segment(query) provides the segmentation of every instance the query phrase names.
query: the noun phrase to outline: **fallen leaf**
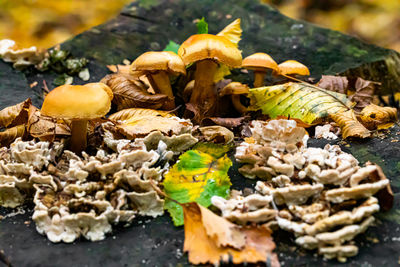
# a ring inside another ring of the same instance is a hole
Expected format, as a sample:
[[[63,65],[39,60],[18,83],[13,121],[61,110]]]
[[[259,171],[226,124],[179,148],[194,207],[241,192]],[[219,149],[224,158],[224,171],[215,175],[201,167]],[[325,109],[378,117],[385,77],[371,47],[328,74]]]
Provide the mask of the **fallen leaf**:
[[[125,121],[135,116],[155,116],[170,117],[174,116],[169,113],[170,112],[164,111],[150,109],[136,108],[130,108],[128,109],[124,109],[113,114],[109,116],[109,119],[115,121]]]
[[[347,111],[350,108],[352,104],[344,94],[337,93],[302,83],[293,83],[289,82],[284,84],[250,89],[248,96],[250,99],[250,110],[257,110],[261,109],[262,113],[273,119],[279,116],[283,116],[298,119],[307,124],[316,124],[331,114]]]
[[[110,116],[109,119],[117,122],[115,129],[121,134],[131,139],[144,136],[154,131],[159,131],[166,135],[176,135],[186,133],[190,131],[193,125],[187,120],[181,119],[166,112],[149,109],[140,109],[132,108],[130,109],[122,110]]]
[[[269,262],[269,266],[275,267],[280,265],[276,254],[272,252],[275,248],[275,244],[272,239],[270,230],[256,226],[252,227],[245,227],[241,228],[229,222],[225,219],[213,213],[207,209],[195,203],[192,203],[183,205],[185,223],[184,228],[185,232],[184,251],[188,253],[190,263],[195,264],[204,264],[209,263],[215,265],[222,263],[227,263],[230,261],[234,264],[239,264],[263,262]]]
[[[56,121],[52,118],[44,116],[40,114],[40,110],[33,106],[31,106],[29,110],[29,118],[27,124],[28,133],[33,137],[41,140],[42,141],[53,141],[56,136],[66,136],[71,135],[71,131],[69,126],[65,123],[61,123],[61,121]]]
[[[170,40],[169,42],[163,50],[164,51],[170,51],[175,53],[178,54],[178,52],[180,45],[175,42]]]
[[[343,94],[347,94],[347,91],[349,87],[349,82],[347,78],[348,77],[340,76],[326,75],[322,75],[322,76],[320,80],[317,85],[317,86],[327,90],[337,92]]]
[[[384,129],[389,126],[393,125],[393,123],[397,121],[397,109],[390,107],[384,107],[378,106],[374,104],[371,104],[362,109],[360,116],[360,119],[364,126],[371,130],[380,129]]]
[[[371,134],[368,129],[367,129],[358,121],[356,116],[353,110],[348,110],[348,111],[335,114],[331,114],[331,118],[338,124],[341,129],[342,134],[342,138],[345,139],[349,137],[365,138],[370,137]]]
[[[233,165],[231,161],[225,153],[222,157],[217,158],[209,154],[196,150],[189,150],[180,156],[178,161],[169,171],[165,176],[163,183],[165,193],[171,200],[167,198],[164,206],[168,211],[173,219],[174,225],[178,226],[183,225],[183,211],[181,206],[175,202],[183,203],[196,202],[206,207],[211,206],[211,197],[215,195],[225,197],[229,196],[229,190],[231,183],[228,174],[228,170]]]
[[[242,125],[244,121],[245,121],[250,118],[248,117],[228,118],[212,117],[207,118],[203,119],[202,124],[206,126],[218,125],[232,129],[238,127]]]
[[[197,34],[208,34],[208,24],[205,20],[203,16],[202,19],[199,20],[196,25],[198,30]]]
[[[357,111],[361,110],[372,102],[374,93],[375,91],[375,85],[379,83],[366,80],[364,80],[361,78],[357,78],[355,85],[355,93],[349,97],[350,100],[356,103],[355,107],[353,109]]]
[[[11,128],[9,128],[1,132],[0,133],[0,146],[7,146],[11,144],[16,138],[20,137],[24,137],[26,133],[26,128],[24,124],[20,124]]]
[[[234,136],[233,132],[232,132],[226,128],[221,126],[204,126],[206,127],[201,127],[197,130],[199,130],[201,134],[201,138],[202,138],[209,142],[220,143],[225,143],[227,144],[233,142],[234,138]]]
[[[32,104],[31,99],[29,98],[24,101],[20,103],[13,106],[7,107],[0,111],[0,127],[12,127],[20,124],[24,124],[27,122],[28,118],[28,112],[29,108]]]
[[[121,110],[127,108],[143,108],[156,109],[161,108],[166,101],[170,101],[167,95],[161,94],[152,95],[147,92],[145,86],[141,81],[132,79],[128,76],[121,74],[112,74],[104,77],[101,81],[106,84],[112,89],[114,96],[112,102],[116,105],[118,110]]]
[[[220,158],[222,157],[231,150],[232,147],[228,145],[211,143],[207,142],[198,142],[192,149],[192,150],[196,150],[210,155],[215,158]]]

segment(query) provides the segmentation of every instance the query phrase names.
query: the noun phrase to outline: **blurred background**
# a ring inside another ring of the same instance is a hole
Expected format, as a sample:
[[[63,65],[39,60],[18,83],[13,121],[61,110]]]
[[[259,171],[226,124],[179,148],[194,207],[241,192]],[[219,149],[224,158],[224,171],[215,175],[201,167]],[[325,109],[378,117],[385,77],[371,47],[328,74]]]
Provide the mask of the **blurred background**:
[[[117,15],[120,9],[131,0],[111,0],[107,1],[95,0],[0,0],[0,39],[7,38],[15,40],[21,48],[33,45],[44,48],[50,47],[96,25],[100,24]],[[400,51],[400,0],[260,0],[276,7],[284,14],[294,18],[301,19],[356,36],[368,42]]]

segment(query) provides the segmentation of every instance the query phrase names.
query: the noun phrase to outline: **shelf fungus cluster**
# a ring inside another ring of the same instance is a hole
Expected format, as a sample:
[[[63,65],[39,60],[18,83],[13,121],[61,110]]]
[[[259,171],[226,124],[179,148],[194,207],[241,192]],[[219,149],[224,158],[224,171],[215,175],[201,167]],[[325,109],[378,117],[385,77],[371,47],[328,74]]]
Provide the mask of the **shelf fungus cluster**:
[[[104,146],[98,150],[96,154],[91,156],[83,151],[81,157],[68,150],[63,150],[63,144],[58,142],[51,143],[47,142],[23,141],[19,138],[8,148],[3,147],[0,152],[2,156],[0,163],[0,205],[7,207],[15,207],[21,205],[26,197],[32,197],[35,205],[34,212],[32,217],[36,224],[36,228],[39,233],[47,235],[48,239],[53,242],[72,242],[81,236],[92,241],[102,240],[112,229],[112,225],[119,223],[129,223],[138,215],[155,217],[163,214],[164,200],[160,198],[155,189],[163,174],[168,168],[172,158],[198,141],[188,133],[180,135],[165,136],[159,132],[153,132],[144,138],[137,138],[133,141],[122,139],[114,139],[112,133],[107,131],[104,124]]]
[[[326,145],[323,149],[319,148],[307,147],[308,136],[304,128],[296,127],[296,122],[292,120],[274,120],[269,122],[259,121],[251,121],[251,127],[252,137],[248,138],[237,148],[235,157],[237,161],[244,164],[239,171],[248,178],[258,178],[265,181],[258,181],[256,187],[256,193],[245,196],[238,194],[233,194],[229,200],[218,197],[213,197],[212,202],[221,212],[222,216],[238,224],[257,223],[271,227],[276,227],[291,232],[295,235],[297,245],[310,250],[317,249],[318,253],[329,259],[336,258],[343,263],[349,257],[355,256],[358,252],[358,248],[353,240],[355,236],[363,232],[374,223],[373,214],[388,206],[387,200],[380,198],[389,193],[384,190],[390,190],[389,181],[378,166],[368,162],[363,168],[352,155],[345,153],[336,145]]]

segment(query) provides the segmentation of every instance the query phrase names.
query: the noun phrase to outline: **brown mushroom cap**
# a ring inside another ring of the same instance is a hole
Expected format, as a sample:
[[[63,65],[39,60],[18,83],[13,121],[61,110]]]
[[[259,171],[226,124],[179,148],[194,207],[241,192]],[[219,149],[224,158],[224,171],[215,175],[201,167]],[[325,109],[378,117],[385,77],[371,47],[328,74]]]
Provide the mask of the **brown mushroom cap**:
[[[169,51],[162,51],[158,52],[153,51],[147,52],[141,55],[132,63],[131,67],[131,71],[135,72],[140,71],[140,72],[151,71],[149,72],[156,71],[165,71],[171,74],[177,75],[180,74],[186,75],[186,70],[185,65],[182,60],[180,56],[179,56],[173,52]]]
[[[42,105],[41,114],[55,118],[74,119],[93,119],[101,117],[107,114],[110,109],[113,96],[112,90],[108,86],[103,83],[91,83],[83,85],[63,85],[56,88],[47,95]]]
[[[279,74],[286,75],[294,74],[303,75],[305,76],[310,75],[310,71],[309,70],[306,66],[299,62],[295,60],[288,60],[278,65],[279,69]]]
[[[266,69],[271,69],[275,71],[279,71],[278,65],[272,58],[272,57],[265,53],[255,53],[245,58],[242,63],[242,67],[253,70],[257,71],[263,71]]]
[[[182,57],[183,61],[186,65],[202,60],[207,59],[212,59],[227,65],[231,67],[240,67],[242,62],[242,58],[241,51],[230,41],[225,37],[208,34],[196,34],[188,38],[180,47],[177,53]]]

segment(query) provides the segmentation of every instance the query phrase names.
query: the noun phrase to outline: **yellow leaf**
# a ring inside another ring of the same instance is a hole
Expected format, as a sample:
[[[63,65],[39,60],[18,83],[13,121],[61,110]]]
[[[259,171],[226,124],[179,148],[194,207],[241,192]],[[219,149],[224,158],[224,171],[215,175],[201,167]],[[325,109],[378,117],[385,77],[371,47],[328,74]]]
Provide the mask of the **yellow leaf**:
[[[357,119],[355,114],[353,110],[348,110],[348,111],[335,114],[332,114],[331,117],[339,126],[341,128],[342,134],[342,138],[345,139],[348,137],[352,137],[365,138],[370,137],[371,134],[370,134],[369,130],[364,127]]]
[[[374,104],[371,104],[362,109],[360,117],[361,122],[370,130],[379,129],[385,129],[390,128],[393,123],[397,121],[397,109],[390,107],[384,107],[378,106]]]
[[[250,99],[250,110],[261,110],[263,114],[267,115],[273,119],[282,116],[298,119],[309,125],[317,123],[329,115],[348,110],[352,104],[347,98],[346,95],[319,88],[302,83],[288,83],[284,84],[250,89],[248,96]]]
[[[11,128],[4,130],[6,131],[0,132],[0,146],[7,146],[11,144],[16,138],[24,136],[26,132],[26,128],[24,124],[22,124]]]
[[[0,127],[12,127],[17,125],[26,123],[28,119],[28,110],[31,105],[32,105],[30,97],[23,102],[20,103],[13,106],[7,107],[0,111]]]
[[[241,39],[242,31],[240,24],[241,22],[240,18],[238,18],[228,25],[216,35],[218,36],[222,36],[226,38],[236,45],[237,48],[238,46],[238,44]]]
[[[240,228],[226,221],[225,219],[218,216],[207,209],[195,203],[191,203],[182,206],[184,210],[184,228],[185,232],[184,251],[188,253],[190,263],[195,264],[204,264],[209,263],[215,265],[223,262],[227,262],[231,259],[234,264],[265,262],[270,262],[270,266],[276,267],[280,265],[276,254],[271,251],[276,247],[271,237],[271,232],[267,229],[259,227],[246,227]]]
[[[144,136],[154,131],[159,131],[164,134],[169,135],[174,134],[176,135],[185,133],[190,131],[192,125],[189,121],[173,116],[166,112],[149,109],[137,109],[133,108],[131,109],[123,110],[111,115],[108,119],[120,122],[116,126],[116,130],[128,138],[131,139],[138,137]]]

